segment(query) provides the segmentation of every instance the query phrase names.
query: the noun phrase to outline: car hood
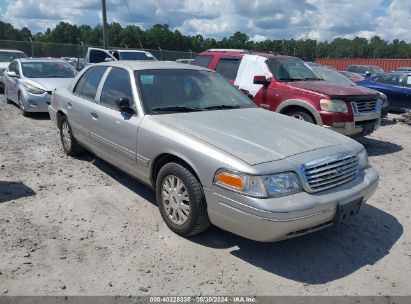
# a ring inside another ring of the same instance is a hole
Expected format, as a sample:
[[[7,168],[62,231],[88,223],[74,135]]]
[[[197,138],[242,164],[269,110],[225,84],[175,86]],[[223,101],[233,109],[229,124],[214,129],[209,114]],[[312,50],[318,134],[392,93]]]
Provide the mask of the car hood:
[[[295,82],[288,83],[292,87],[309,90],[328,95],[329,96],[347,96],[370,95],[375,95],[376,92],[364,87],[358,86],[342,85],[333,83],[326,81],[299,81]]]
[[[158,115],[152,116],[156,119],[222,150],[251,165],[277,160],[305,152],[332,146],[352,143],[351,139],[321,127],[293,118],[258,108],[251,108],[247,109],[223,110]]]
[[[73,79],[74,78],[26,78],[31,82],[39,85],[47,91],[53,91],[58,88],[63,87],[68,87],[71,83]]]

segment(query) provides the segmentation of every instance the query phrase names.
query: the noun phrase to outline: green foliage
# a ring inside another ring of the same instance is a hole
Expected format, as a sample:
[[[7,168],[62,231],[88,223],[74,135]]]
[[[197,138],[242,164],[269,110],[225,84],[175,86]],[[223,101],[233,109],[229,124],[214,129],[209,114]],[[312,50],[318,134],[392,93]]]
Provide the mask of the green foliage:
[[[259,51],[270,51],[287,55],[296,56],[311,61],[317,58],[333,57],[338,58],[346,57],[351,58],[411,58],[411,44],[395,39],[391,42],[386,41],[376,35],[369,40],[365,38],[356,37],[353,39],[337,38],[330,42],[318,42],[312,39],[267,40],[259,42],[254,42],[245,33],[237,32],[230,37],[219,40],[212,38],[205,38],[199,34],[192,36],[183,34],[177,30],[172,31],[167,24],[157,24],[150,28],[145,30],[135,25],[129,25],[123,28],[117,21],[108,25],[108,37],[109,45],[113,47],[122,47],[170,50],[200,52],[210,48],[230,48],[247,49]],[[93,26],[85,25],[78,26],[65,22],[60,22],[54,29],[48,29],[42,33],[38,33],[33,36],[33,41],[40,42],[79,44],[98,46],[102,44],[102,25]],[[10,24],[0,21],[0,39],[26,41],[33,35],[28,28],[16,29]]]

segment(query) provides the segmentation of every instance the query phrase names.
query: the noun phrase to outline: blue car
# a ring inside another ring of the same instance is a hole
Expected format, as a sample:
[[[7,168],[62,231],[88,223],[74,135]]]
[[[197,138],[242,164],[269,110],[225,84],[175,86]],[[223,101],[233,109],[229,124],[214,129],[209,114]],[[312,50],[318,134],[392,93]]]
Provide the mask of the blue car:
[[[357,84],[362,86],[376,90],[382,92],[387,96],[389,103],[389,111],[402,112],[406,109],[411,110],[411,72],[388,72],[373,75],[361,81],[357,82]]]

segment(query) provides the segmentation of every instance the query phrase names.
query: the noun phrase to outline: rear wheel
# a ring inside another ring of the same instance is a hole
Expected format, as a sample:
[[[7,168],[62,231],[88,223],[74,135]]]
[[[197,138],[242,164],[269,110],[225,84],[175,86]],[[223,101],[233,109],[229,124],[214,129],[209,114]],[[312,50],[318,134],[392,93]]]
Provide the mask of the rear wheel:
[[[315,121],[311,115],[307,112],[303,110],[292,110],[286,113],[286,115],[287,115],[294,118],[305,121],[311,123],[315,124]]]
[[[73,136],[71,127],[69,124],[66,116],[61,117],[60,130],[60,136],[62,145],[64,150],[67,155],[71,156],[75,156],[79,154],[82,150],[82,148],[80,145]]]
[[[176,162],[172,162],[165,165],[161,168],[156,180],[156,198],[161,215],[169,228],[174,232],[183,236],[191,236],[205,231],[210,225],[210,221],[208,217],[206,203],[202,187],[200,183],[194,175],[183,164]]]

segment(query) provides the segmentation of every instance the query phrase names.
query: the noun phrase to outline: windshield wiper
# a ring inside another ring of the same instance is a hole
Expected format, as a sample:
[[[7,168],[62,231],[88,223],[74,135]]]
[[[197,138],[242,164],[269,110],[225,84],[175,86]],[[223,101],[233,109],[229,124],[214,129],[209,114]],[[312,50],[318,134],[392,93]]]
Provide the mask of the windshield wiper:
[[[204,107],[205,110],[211,110],[228,109],[238,109],[241,107],[237,105],[215,105],[217,106],[212,106]]]
[[[300,78],[279,78],[279,81],[290,81],[288,82],[295,81],[302,81],[306,79]]]
[[[305,78],[302,80],[311,80],[322,81],[325,79],[314,77],[310,77],[312,78]]]
[[[197,111],[201,111],[203,110],[199,108],[195,108],[180,106],[171,106],[167,107],[161,107],[153,108],[152,111],[155,112],[190,112]]]

